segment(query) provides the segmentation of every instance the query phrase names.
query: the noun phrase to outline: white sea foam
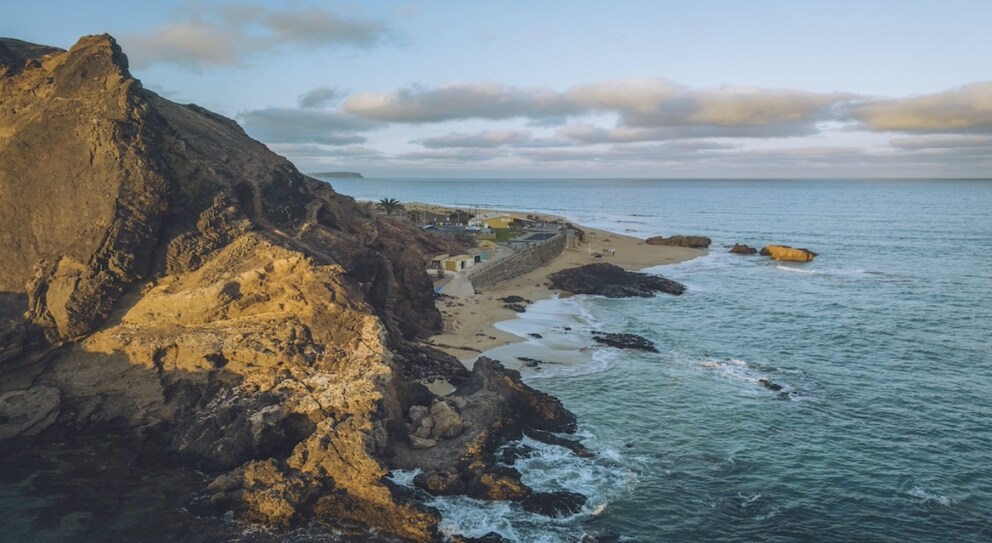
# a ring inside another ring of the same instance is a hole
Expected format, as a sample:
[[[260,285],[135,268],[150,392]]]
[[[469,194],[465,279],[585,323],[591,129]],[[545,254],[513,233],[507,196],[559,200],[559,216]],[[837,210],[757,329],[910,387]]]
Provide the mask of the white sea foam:
[[[951,507],[955,502],[953,498],[935,491],[926,489],[919,486],[914,486],[906,493],[911,496],[920,499],[927,504],[936,504],[945,507]]]

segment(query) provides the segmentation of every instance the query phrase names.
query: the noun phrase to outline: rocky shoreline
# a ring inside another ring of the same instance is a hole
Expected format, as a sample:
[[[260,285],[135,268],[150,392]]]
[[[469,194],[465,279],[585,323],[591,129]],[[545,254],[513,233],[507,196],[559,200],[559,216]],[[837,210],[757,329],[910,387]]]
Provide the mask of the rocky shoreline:
[[[0,189],[19,205],[0,207],[0,220],[11,227],[0,242],[5,258],[0,268],[0,456],[5,463],[63,444],[98,451],[91,444],[114,438],[147,453],[125,462],[151,471],[166,464],[204,474],[185,502],[193,513],[285,530],[318,523],[346,536],[376,533],[411,541],[439,541],[438,513],[385,479],[390,469],[423,469],[420,486],[429,492],[521,501],[552,515],[575,507],[578,497],[536,495],[496,458],[496,448],[525,434],[562,442],[557,433],[575,431],[575,418],[555,399],[523,384],[518,374],[491,360],[468,371],[455,358],[420,341],[442,329],[423,255],[455,249],[415,228],[372,213],[325,183],[307,177],[249,137],[234,122],[196,106],[174,104],[143,88],[129,73],[125,55],[110,36],[85,36],[68,52],[5,39],[0,50],[0,90],[10,108],[0,112],[5,160],[0,166]],[[439,376],[455,385],[456,393],[441,399],[420,383]],[[78,526],[77,539],[98,538],[99,523]]]

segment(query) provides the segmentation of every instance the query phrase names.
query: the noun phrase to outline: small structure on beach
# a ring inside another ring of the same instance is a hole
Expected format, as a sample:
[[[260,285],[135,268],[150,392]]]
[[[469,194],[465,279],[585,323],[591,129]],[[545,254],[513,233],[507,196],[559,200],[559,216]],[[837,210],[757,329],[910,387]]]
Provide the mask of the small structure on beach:
[[[476,263],[475,257],[467,254],[460,254],[462,255],[449,256],[441,261],[442,268],[446,270],[455,272],[464,270],[470,267]]]

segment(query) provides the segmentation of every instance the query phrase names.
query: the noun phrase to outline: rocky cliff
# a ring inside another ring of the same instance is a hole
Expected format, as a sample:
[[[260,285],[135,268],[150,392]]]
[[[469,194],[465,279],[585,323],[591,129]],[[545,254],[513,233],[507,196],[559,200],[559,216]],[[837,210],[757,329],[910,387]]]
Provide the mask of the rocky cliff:
[[[185,464],[207,471],[210,481],[191,504],[208,513],[232,512],[244,521],[284,527],[313,520],[341,529],[358,525],[420,542],[437,539],[438,513],[396,493],[382,478],[392,466],[440,471],[445,461],[471,458],[476,475],[489,473],[490,453],[504,440],[528,429],[573,430],[571,415],[555,400],[531,389],[497,364],[481,365],[472,375],[454,358],[423,346],[416,340],[441,328],[422,254],[455,250],[419,229],[369,213],[366,207],[299,173],[294,166],[247,136],[235,122],[194,105],[177,105],[147,90],[128,71],[127,59],[112,37],[85,36],[69,51],[0,39],[0,261],[0,454],[50,441],[113,433],[156,445]],[[450,426],[425,444],[415,439],[425,412]],[[420,382],[439,376],[461,386],[451,398],[436,398]],[[473,487],[481,497],[505,498],[484,488]],[[513,416],[523,409],[538,415]]]

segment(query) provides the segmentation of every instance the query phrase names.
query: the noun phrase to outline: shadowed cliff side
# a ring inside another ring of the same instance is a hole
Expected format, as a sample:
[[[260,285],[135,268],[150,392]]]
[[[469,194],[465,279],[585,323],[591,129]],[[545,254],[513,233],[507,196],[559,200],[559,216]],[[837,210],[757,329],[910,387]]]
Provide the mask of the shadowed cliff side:
[[[476,424],[465,406],[494,403],[488,414],[546,407],[557,417],[571,417],[554,399],[533,391],[497,365],[488,370],[504,387],[482,399],[470,386],[458,394],[473,401],[442,402],[417,381],[441,375],[456,384],[474,382],[457,360],[415,341],[441,328],[422,254],[454,251],[449,242],[390,219],[371,216],[366,207],[299,173],[294,166],[247,136],[235,122],[193,105],[176,105],[146,90],[128,72],[127,60],[112,37],[85,36],[69,51],[0,39],[0,225],[0,436],[0,447],[22,447],[83,433],[118,432],[163,444],[168,453],[211,474],[212,482],[196,505],[205,511],[232,511],[243,520],[285,527],[312,519],[337,527],[355,523],[417,541],[436,539],[437,512],[398,497],[382,480],[387,468],[382,458],[406,447],[411,431],[410,409],[425,405],[458,422],[436,440],[451,439]],[[452,459],[462,457],[454,442],[441,446]],[[430,460],[409,453],[403,465]],[[557,428],[552,420],[541,420],[541,428]]]

